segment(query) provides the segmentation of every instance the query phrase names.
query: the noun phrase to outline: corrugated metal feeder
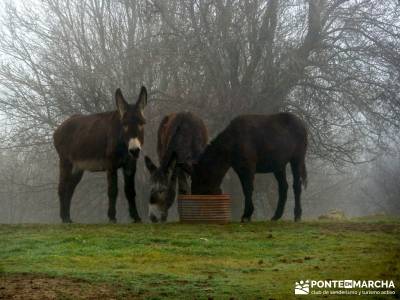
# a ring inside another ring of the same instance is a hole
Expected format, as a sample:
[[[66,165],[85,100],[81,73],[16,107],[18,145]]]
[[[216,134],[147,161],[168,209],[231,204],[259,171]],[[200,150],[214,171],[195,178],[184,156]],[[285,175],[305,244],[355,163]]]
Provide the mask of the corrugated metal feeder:
[[[223,224],[227,223],[231,221],[231,200],[229,194],[222,194],[218,195],[178,195],[178,212],[180,217],[180,221],[184,223],[216,223]]]

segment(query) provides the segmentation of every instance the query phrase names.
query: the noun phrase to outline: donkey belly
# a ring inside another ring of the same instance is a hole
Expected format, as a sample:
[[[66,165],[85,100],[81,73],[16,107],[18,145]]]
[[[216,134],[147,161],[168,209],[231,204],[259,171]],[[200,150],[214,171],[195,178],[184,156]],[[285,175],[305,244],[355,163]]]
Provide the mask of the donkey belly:
[[[256,173],[269,173],[273,172],[274,168],[273,168],[272,164],[257,164],[256,169]]]
[[[274,172],[281,169],[285,167],[289,160],[288,158],[283,155],[275,155],[267,154],[257,161],[256,168],[256,172],[259,173],[269,173]]]
[[[92,159],[94,160],[81,160],[75,161],[73,162],[73,166],[74,170],[82,170],[94,172],[104,171],[107,169],[107,165],[105,161],[103,160],[96,160]]]

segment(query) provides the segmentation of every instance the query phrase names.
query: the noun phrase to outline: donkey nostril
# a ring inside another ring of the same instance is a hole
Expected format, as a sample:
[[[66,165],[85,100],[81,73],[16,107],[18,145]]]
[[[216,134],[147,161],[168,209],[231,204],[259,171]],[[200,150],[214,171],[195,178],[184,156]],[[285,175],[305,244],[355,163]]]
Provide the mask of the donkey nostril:
[[[130,154],[134,157],[137,158],[139,157],[140,149],[138,148],[134,148],[136,149],[129,149]]]
[[[150,204],[155,204],[157,202],[157,198],[153,193],[150,198]]]
[[[151,222],[153,223],[157,223],[158,221],[157,217],[155,215],[151,214],[150,217]]]

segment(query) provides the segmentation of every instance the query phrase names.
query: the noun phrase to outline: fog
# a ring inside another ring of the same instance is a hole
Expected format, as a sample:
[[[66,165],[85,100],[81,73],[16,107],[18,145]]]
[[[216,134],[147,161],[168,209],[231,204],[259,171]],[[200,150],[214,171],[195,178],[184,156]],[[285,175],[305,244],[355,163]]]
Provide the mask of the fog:
[[[144,111],[146,119],[144,147],[139,159],[136,177],[136,200],[141,218],[147,221],[149,175],[143,162],[144,153],[156,161],[157,128],[163,116],[177,111],[192,111],[204,120],[212,139],[236,116],[245,113],[274,113],[284,111],[293,112],[306,122],[309,132],[309,147],[306,160],[310,182],[302,197],[304,219],[314,219],[333,210],[342,212],[346,217],[400,213],[400,150],[398,146],[400,122],[400,7],[397,0],[376,1],[372,0],[295,0],[279,1],[191,0],[149,1],[55,0],[1,2],[0,52],[0,223],[60,222],[57,189],[59,172],[57,155],[52,142],[52,134],[60,123],[73,114],[88,114],[116,109],[114,95],[116,88],[121,88],[128,102],[134,103],[141,85],[145,85],[149,93],[149,103]],[[86,172],[72,199],[71,216],[76,223],[107,222],[108,204],[106,174]],[[254,220],[264,220],[272,216],[277,202],[277,185],[272,174],[256,175],[253,199],[255,207]],[[232,194],[234,220],[239,220],[243,211],[244,201],[238,178],[233,171],[229,171],[223,182],[223,191]],[[123,191],[122,174],[119,174],[119,194],[117,202],[117,218],[119,222],[129,222],[127,203]],[[291,185],[291,172],[287,172],[290,186],[284,219],[293,219],[294,200]],[[177,220],[176,205],[172,209],[170,220]]]

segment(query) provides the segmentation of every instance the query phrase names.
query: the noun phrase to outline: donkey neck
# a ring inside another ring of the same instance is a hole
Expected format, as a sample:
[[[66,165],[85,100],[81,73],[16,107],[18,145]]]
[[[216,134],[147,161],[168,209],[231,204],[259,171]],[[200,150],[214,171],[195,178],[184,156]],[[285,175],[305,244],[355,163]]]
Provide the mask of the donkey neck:
[[[231,166],[231,146],[230,139],[225,139],[227,138],[219,136],[207,146],[200,159],[197,165],[198,170],[201,177],[202,175],[203,188],[211,191],[215,191],[219,190],[220,186],[225,175]]]

